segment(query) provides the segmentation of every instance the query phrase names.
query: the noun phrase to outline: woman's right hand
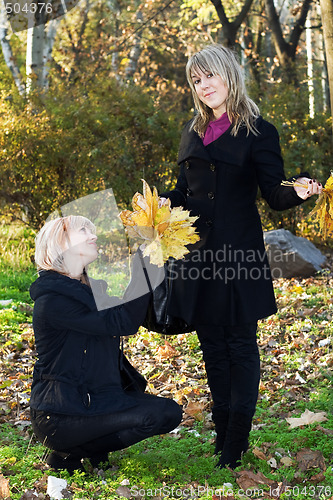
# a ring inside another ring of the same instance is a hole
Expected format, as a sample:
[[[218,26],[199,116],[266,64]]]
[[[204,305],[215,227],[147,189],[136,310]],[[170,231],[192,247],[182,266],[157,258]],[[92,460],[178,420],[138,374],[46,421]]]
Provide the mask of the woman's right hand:
[[[299,177],[301,178],[297,178],[295,184],[294,183],[294,188],[296,192],[299,197],[305,200],[313,195],[317,195],[321,194],[323,187],[321,183],[318,183],[318,181],[314,179],[310,179],[306,177]]]

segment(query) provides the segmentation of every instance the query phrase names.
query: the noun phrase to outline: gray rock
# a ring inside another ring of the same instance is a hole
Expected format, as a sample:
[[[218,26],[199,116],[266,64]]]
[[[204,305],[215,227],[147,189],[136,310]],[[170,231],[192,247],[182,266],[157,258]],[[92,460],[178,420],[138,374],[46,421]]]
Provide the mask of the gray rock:
[[[320,271],[325,263],[326,257],[316,248],[314,244],[305,238],[301,237],[297,237],[287,230],[283,229],[278,229],[264,232],[264,240],[273,278],[275,279],[280,278],[303,277],[304,278],[314,275],[317,271]]]

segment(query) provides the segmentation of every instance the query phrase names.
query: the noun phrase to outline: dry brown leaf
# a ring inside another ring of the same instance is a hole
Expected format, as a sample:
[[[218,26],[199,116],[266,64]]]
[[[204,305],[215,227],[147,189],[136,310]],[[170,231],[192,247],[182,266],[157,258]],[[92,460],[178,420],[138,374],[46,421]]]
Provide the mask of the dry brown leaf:
[[[333,429],[328,429],[321,427],[323,426],[318,425],[316,428],[316,430],[317,430],[324,433],[325,435],[329,436],[333,436]]]
[[[287,423],[291,424],[290,425],[289,427],[290,429],[298,427],[304,425],[308,425],[317,422],[327,421],[326,414],[326,412],[320,412],[316,413],[312,412],[307,409],[306,409],[304,413],[300,417],[292,418],[294,417],[286,418]]]
[[[324,481],[325,481],[325,476],[323,472],[321,472],[315,475],[310,478],[310,481],[315,483],[316,484],[320,483]]]
[[[204,407],[205,409],[206,404],[201,402],[189,402],[189,403],[185,409],[184,412],[187,416],[192,417],[199,421],[202,421],[204,417],[203,413]]]
[[[157,359],[160,361],[174,357],[179,355],[178,351],[167,341],[166,340],[164,346],[162,346],[158,347],[157,352]]]
[[[262,460],[267,460],[267,458],[265,454],[260,449],[255,447],[252,451],[254,455],[258,458]]]
[[[288,467],[292,466],[293,462],[293,461],[290,457],[286,456],[281,458],[280,463],[285,466]]]
[[[27,490],[20,498],[19,500],[35,500],[39,499],[39,496],[35,490]]]
[[[271,457],[268,461],[267,459],[267,464],[272,468],[276,469],[277,467],[277,462],[275,458],[273,457]]]
[[[130,489],[126,486],[120,486],[116,489],[116,493],[120,496],[123,497],[128,498],[128,499],[132,497],[132,494]]]
[[[239,486],[246,491],[248,489],[257,489],[259,484],[265,484],[273,488],[277,488],[278,484],[274,481],[270,479],[265,476],[259,470],[258,474],[251,471],[245,470],[237,473],[236,481]]]
[[[1,500],[10,499],[10,497],[9,480],[7,479],[2,475],[0,475],[0,498]]]
[[[296,459],[299,463],[299,469],[303,472],[309,469],[314,468],[319,468],[324,471],[326,470],[325,461],[322,452],[318,450],[312,450],[308,448],[303,448],[296,454]]]

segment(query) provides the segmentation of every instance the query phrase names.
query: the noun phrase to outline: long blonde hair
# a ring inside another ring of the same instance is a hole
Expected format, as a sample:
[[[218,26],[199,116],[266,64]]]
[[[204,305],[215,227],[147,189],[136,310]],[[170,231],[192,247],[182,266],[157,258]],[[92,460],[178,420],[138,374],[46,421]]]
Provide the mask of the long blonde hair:
[[[241,67],[234,51],[219,44],[213,44],[203,49],[192,56],[189,60],[186,67],[186,74],[189,85],[192,91],[193,99],[198,113],[194,118],[191,127],[203,138],[209,122],[214,119],[213,110],[203,103],[198,96],[192,78],[193,72],[201,71],[206,74],[211,73],[214,75],[219,75],[228,88],[228,96],[226,102],[226,109],[229,119],[232,124],[232,128],[231,135],[236,136],[241,126],[247,127],[247,134],[251,133],[258,134],[254,124],[260,113],[257,105],[248,97]]]
[[[48,221],[41,229],[37,235],[35,241],[35,261],[37,266],[37,270],[52,270],[69,276],[69,272],[65,265],[63,254],[68,244],[68,230],[76,230],[83,226],[89,228],[91,232],[96,233],[96,229],[93,223],[88,219],[82,216],[71,216],[61,217]]]

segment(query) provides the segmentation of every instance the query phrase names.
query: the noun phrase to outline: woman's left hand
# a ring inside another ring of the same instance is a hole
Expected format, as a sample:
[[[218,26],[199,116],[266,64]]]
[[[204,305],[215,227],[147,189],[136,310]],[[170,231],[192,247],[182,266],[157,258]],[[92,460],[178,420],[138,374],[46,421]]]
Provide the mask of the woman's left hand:
[[[313,195],[317,194],[317,195],[321,194],[323,187],[321,183],[318,183],[318,181],[314,179],[310,179],[306,177],[301,177],[296,179],[295,183],[294,188],[296,192],[299,197],[305,200]]]

